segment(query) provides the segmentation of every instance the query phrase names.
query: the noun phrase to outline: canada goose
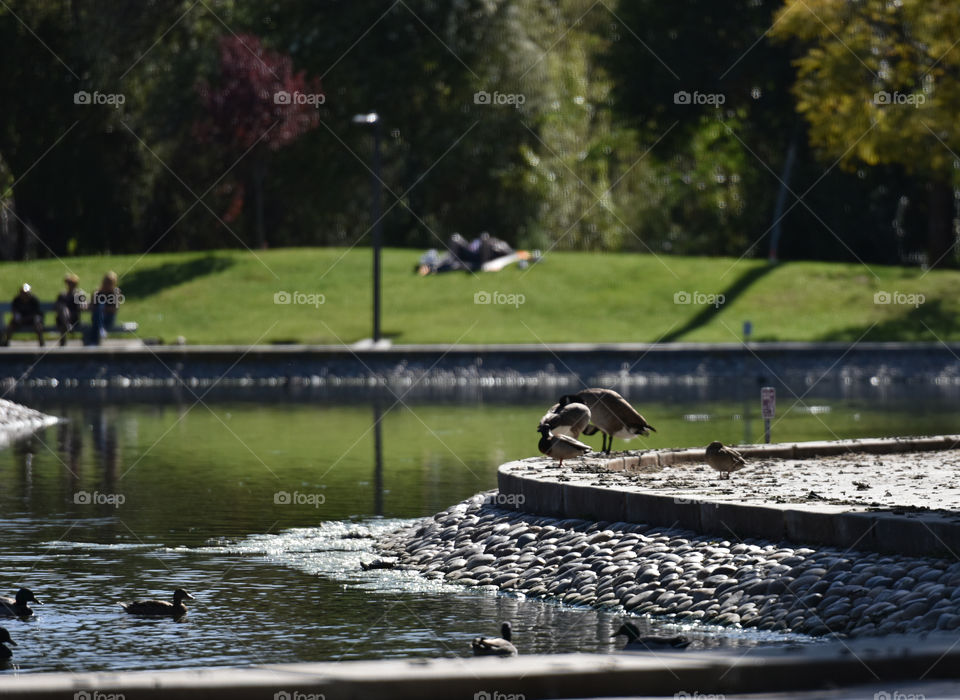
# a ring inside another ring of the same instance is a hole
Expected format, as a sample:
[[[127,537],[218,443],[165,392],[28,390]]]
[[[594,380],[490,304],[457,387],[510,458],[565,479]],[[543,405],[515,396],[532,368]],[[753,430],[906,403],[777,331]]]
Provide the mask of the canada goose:
[[[566,435],[576,439],[589,423],[591,418],[591,411],[585,404],[573,402],[562,406],[558,403],[553,405],[541,419],[538,427],[546,425],[554,435]]]
[[[119,604],[127,613],[148,616],[165,616],[180,617],[187,613],[187,608],[183,603],[183,599],[193,599],[195,598],[183,589],[176,589],[173,594],[173,602],[161,600],[142,600]]]
[[[512,635],[512,630],[509,622],[504,622],[501,627],[502,638],[492,637],[478,637],[473,639],[471,644],[474,656],[516,656],[518,653],[516,647],[511,643]]]
[[[645,436],[656,429],[646,421],[644,417],[635,410],[631,404],[615,391],[601,388],[591,388],[574,394],[562,396],[559,401],[561,406],[576,402],[585,404],[591,411],[591,425],[582,430],[584,435],[593,435],[599,430],[603,435],[602,451],[609,454],[613,438],[617,437],[628,441],[638,436]]]
[[[590,446],[566,435],[551,435],[550,430],[546,425],[542,425],[537,428],[541,435],[538,445],[538,449],[541,453],[559,461],[561,467],[564,459],[570,459],[583,456],[592,449]]]
[[[17,591],[15,598],[4,597],[0,597],[0,616],[27,618],[33,615],[33,611],[28,605],[29,602],[34,602],[41,606],[42,604],[29,589],[22,588]]]
[[[651,651],[679,649],[684,649],[691,643],[688,639],[680,635],[672,636],[641,636],[638,628],[631,623],[627,622],[622,624],[612,638],[622,635],[626,636],[628,640],[624,650]]]
[[[12,656],[12,651],[7,647],[3,645],[8,644],[14,646],[18,646],[11,638],[8,631],[4,628],[0,627],[0,660],[10,659]]]
[[[707,447],[705,451],[706,460],[710,467],[720,472],[720,478],[730,479],[731,472],[737,471],[743,468],[746,464],[744,459],[739,452],[729,447],[724,446],[720,441],[713,441]]]

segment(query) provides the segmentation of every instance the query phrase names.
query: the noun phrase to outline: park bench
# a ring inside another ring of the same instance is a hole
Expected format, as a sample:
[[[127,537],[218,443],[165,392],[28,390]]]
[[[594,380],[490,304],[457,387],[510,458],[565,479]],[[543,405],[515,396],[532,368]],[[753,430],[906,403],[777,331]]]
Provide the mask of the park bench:
[[[55,322],[56,302],[40,302],[40,308],[44,318],[44,334],[53,333],[60,334]],[[127,321],[118,324],[110,330],[111,334],[118,333],[129,334],[138,331],[138,322]],[[77,324],[70,332],[70,336],[81,334],[90,327],[89,320],[89,311],[84,311],[81,316],[81,323]],[[0,307],[0,321],[4,330],[9,320],[12,306],[11,302],[1,302]],[[34,335],[34,329],[27,327],[22,327],[13,332],[17,334],[25,334]],[[49,314],[52,319],[52,323],[46,322]]]

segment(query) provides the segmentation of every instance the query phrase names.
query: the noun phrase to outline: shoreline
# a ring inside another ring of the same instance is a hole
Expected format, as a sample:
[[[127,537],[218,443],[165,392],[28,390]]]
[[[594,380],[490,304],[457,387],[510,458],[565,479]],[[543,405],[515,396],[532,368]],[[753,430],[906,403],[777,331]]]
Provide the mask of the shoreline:
[[[28,437],[38,430],[58,423],[60,419],[0,397],[0,449],[7,447],[18,440]]]
[[[429,578],[550,599],[569,604],[608,607],[632,614],[655,616],[678,622],[693,622],[844,638],[960,629],[960,563],[932,557],[913,557],[754,539],[739,541],[678,529],[639,524],[541,516],[489,505],[507,495],[492,492],[476,495],[406,529],[383,538],[379,546],[387,559],[373,564],[411,569]]]

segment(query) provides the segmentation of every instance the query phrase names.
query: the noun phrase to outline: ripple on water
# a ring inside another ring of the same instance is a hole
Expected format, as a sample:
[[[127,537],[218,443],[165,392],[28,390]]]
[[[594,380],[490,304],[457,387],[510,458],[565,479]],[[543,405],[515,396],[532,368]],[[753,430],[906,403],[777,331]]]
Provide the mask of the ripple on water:
[[[203,547],[173,547],[167,551],[224,554],[259,555],[273,563],[293,568],[307,574],[323,576],[363,590],[373,590],[383,593],[420,593],[463,592],[463,586],[428,580],[415,572],[379,569],[363,571],[360,564],[379,556],[375,546],[378,538],[401,527],[408,526],[416,521],[397,519],[367,519],[360,521],[327,521],[316,527],[291,529],[275,534],[256,534],[235,542],[219,542]]]

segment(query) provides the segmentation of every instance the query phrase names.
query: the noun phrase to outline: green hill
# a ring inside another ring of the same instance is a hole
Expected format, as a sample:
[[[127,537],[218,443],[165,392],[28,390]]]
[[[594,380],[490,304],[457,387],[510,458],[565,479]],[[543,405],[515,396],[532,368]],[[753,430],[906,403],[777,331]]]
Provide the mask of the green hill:
[[[497,273],[451,273],[421,279],[412,272],[420,251],[388,248],[383,254],[383,333],[397,343],[485,343],[711,341],[740,341],[744,320],[752,321],[754,340],[960,340],[960,271],[793,261],[770,266],[765,261],[602,253],[552,253],[525,271],[513,266]],[[126,299],[119,318],[139,321],[141,337],[159,337],[168,343],[183,335],[189,343],[350,343],[371,335],[371,254],[368,248],[301,248],[251,252],[241,251],[74,258],[0,264],[0,298],[12,298],[20,281],[30,281],[42,301],[53,300],[68,269],[80,275],[82,288],[92,292],[105,270],[116,270]]]

